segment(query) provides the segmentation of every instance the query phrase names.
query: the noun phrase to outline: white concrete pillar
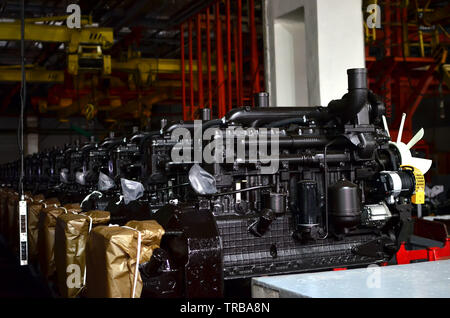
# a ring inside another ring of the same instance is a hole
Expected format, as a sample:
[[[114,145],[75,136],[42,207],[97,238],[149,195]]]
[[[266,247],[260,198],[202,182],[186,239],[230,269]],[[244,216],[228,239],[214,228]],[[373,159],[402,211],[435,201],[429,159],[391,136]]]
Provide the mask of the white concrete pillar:
[[[278,106],[326,106],[331,100],[340,98],[347,92],[347,69],[365,67],[362,0],[266,0],[264,6],[264,22],[266,85],[271,96],[271,105]]]

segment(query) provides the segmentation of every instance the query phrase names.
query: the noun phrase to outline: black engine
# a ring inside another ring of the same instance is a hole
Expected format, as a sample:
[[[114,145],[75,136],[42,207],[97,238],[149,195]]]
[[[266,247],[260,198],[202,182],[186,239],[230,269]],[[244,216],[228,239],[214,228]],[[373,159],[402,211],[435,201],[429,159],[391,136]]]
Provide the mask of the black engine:
[[[413,168],[402,166],[400,153],[390,145],[390,138],[382,126],[383,104],[367,87],[366,69],[348,70],[349,91],[342,99],[331,101],[327,107],[246,107],[234,109],[223,118],[211,120],[209,109],[205,109],[201,120],[193,122],[162,123],[161,130],[152,132],[137,132],[125,138],[109,138],[99,144],[74,145],[60,151],[52,150],[34,159],[40,169],[29,169],[28,191],[55,193],[63,203],[80,198],[84,209],[106,209],[112,213],[112,223],[124,224],[131,219],[156,219],[166,231],[161,244],[148,263],[141,264],[140,269],[144,284],[143,296],[156,297],[221,297],[224,293],[224,282],[255,276],[313,271],[341,267],[363,266],[390,261],[395,254],[403,237],[407,234],[412,205],[411,198],[416,192],[417,174]],[[1,177],[6,185],[17,186],[17,163],[2,167]],[[98,188],[99,175],[110,186]],[[42,188],[34,188],[38,180]],[[267,101],[263,100],[260,106],[267,106]]]

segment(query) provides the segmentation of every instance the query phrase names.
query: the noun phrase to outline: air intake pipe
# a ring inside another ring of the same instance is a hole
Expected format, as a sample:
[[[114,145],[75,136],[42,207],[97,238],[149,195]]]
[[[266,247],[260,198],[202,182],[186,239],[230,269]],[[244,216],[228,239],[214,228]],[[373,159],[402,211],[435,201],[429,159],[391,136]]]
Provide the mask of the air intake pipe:
[[[328,108],[329,113],[340,120],[341,124],[345,124],[352,120],[368,103],[367,71],[365,68],[358,68],[356,69],[350,69],[347,71],[348,79],[348,93],[339,100],[334,100],[329,103]]]
[[[244,107],[231,110],[225,117],[225,122],[230,123],[239,124],[256,128],[266,125],[269,127],[271,123],[277,122],[283,120],[293,120],[298,124],[306,123],[309,120],[313,120],[321,122],[327,121],[330,117],[325,107],[274,107],[256,108]]]
[[[267,126],[272,127],[271,123],[274,123],[276,127],[292,123],[299,124],[304,124],[309,120],[314,120],[320,122],[326,122],[333,119],[338,119],[341,124],[345,124],[354,118],[368,103],[367,69],[363,68],[351,69],[347,70],[348,78],[348,92],[341,100],[334,100],[329,103],[328,107],[287,107],[265,108],[253,108],[246,107],[232,110],[226,116],[226,122],[247,125],[253,127]]]

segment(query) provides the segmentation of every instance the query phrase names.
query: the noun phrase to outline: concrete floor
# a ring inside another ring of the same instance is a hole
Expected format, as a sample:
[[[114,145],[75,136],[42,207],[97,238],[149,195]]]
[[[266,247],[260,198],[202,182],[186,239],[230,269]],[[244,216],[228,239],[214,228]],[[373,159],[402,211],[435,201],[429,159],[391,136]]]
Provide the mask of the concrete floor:
[[[41,281],[40,277],[33,272],[32,268],[28,266],[22,267],[18,265],[18,260],[7,246],[6,242],[2,236],[0,236],[0,298],[48,298],[53,296],[45,283]]]

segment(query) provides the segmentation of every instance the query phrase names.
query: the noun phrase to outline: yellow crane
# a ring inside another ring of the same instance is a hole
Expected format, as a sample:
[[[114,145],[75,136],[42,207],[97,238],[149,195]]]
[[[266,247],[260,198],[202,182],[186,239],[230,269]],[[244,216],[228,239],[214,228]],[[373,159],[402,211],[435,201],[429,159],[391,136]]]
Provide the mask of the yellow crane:
[[[103,28],[95,27],[83,24],[81,28],[70,28],[64,25],[44,24],[45,22],[60,20],[64,17],[48,17],[50,18],[28,19],[25,24],[25,29],[24,33],[26,41],[49,42],[64,43],[67,52],[68,70],[68,74],[77,75],[80,70],[100,70],[106,75],[111,74],[111,59],[110,55],[103,54],[104,50],[108,49],[112,46],[114,41],[112,28]],[[21,25],[19,20],[12,22],[0,22],[0,40],[7,41],[20,41],[21,37]]]

